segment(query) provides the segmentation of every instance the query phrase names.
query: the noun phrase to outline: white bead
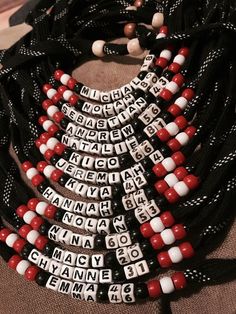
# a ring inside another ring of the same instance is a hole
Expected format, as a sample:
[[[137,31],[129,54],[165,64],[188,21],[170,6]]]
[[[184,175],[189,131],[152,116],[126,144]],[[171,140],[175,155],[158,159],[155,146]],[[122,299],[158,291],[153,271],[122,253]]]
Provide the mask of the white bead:
[[[48,178],[50,178],[50,177],[52,173],[56,168],[53,166],[51,165],[49,165],[45,167],[43,171],[44,175]]]
[[[162,161],[162,164],[164,168],[165,168],[167,172],[169,172],[175,169],[176,165],[172,158],[170,157],[167,158]]]
[[[163,33],[159,33],[156,37],[156,39],[159,39],[167,37],[165,36],[167,35]]]
[[[71,76],[67,74],[63,74],[60,79],[60,80],[63,85],[67,85],[68,82],[71,77]]]
[[[169,61],[171,59],[172,55],[171,51],[166,49],[164,50],[160,53],[160,57],[167,59]]]
[[[47,120],[42,124],[44,125],[42,125],[45,131],[48,131],[49,127],[53,125],[53,122],[51,120]]]
[[[104,46],[106,42],[102,40],[96,40],[98,41],[94,41],[92,47],[92,51],[94,55],[98,57],[102,57],[106,55],[105,54],[103,48],[104,50]]]
[[[45,213],[45,211],[48,205],[47,203],[42,201],[43,202],[39,202],[36,206],[36,209],[35,210],[38,214],[43,216]]]
[[[63,98],[67,101],[69,101],[69,99],[73,94],[73,92],[69,90],[65,91],[63,94]]]
[[[170,188],[171,187],[172,187],[179,181],[175,174],[171,173],[167,175],[166,175],[164,179]]]
[[[27,235],[27,236],[26,238],[29,243],[34,244],[35,244],[36,239],[38,238],[40,234],[39,233],[39,232],[35,230],[31,230]]]
[[[54,89],[52,88],[48,90],[47,93],[47,97],[50,99],[58,92]]]
[[[29,262],[25,260],[21,260],[16,267],[16,271],[21,275],[24,275],[27,269],[27,268],[31,266],[30,262]]]
[[[53,117],[54,114],[59,111],[58,107],[57,107],[53,105],[51,106],[47,109],[47,113],[49,117]]]
[[[161,236],[163,241],[166,245],[169,245],[175,242],[175,237],[173,231],[170,229],[166,229],[161,232]]]
[[[184,56],[179,54],[179,55],[176,56],[173,61],[174,63],[178,63],[179,65],[183,65],[185,61],[185,57]]]
[[[6,242],[6,243],[9,247],[13,247],[14,244],[17,239],[19,239],[19,236],[17,234],[13,233],[12,233],[8,235],[5,242]]]
[[[165,227],[160,217],[157,217],[153,218],[150,222],[151,227],[155,233],[159,233],[163,231],[165,228]]]
[[[189,190],[188,186],[182,181],[179,182],[174,185],[174,188],[177,193],[180,197],[184,196],[188,194]]]
[[[189,140],[189,136],[184,132],[179,133],[175,138],[179,141],[178,142],[183,146],[187,144]]]
[[[60,143],[59,142],[57,139],[52,137],[52,138],[49,139],[46,144],[49,149],[53,150],[56,144]]]
[[[179,86],[174,82],[172,81],[166,85],[166,87],[172,94],[176,94],[179,90]]]
[[[41,154],[44,154],[48,149],[49,148],[45,145],[47,144],[43,144],[41,145],[40,145],[39,149]]]
[[[36,175],[39,173],[36,168],[32,168],[34,167],[30,168],[31,169],[27,170],[26,175],[29,180],[30,180]]]
[[[164,277],[160,279],[160,283],[161,287],[163,293],[166,294],[172,293],[175,289],[172,279],[169,277]]]
[[[185,109],[188,103],[188,100],[185,98],[181,96],[182,97],[177,98],[174,103],[177,105],[178,105],[178,106],[181,110]]]
[[[33,218],[34,218],[38,215],[36,213],[30,210],[28,211],[24,214],[23,219],[27,224],[30,224]]]
[[[129,10],[135,10],[136,12],[137,8],[136,6],[129,6],[124,9]]]
[[[152,19],[152,23],[151,23],[153,28],[159,28],[163,25],[164,19],[164,17],[162,13],[157,12],[157,13],[154,14]]]
[[[130,55],[134,56],[138,56],[142,54],[143,53],[143,49],[140,47],[139,40],[136,38],[129,40],[127,45],[127,49]]]
[[[170,122],[172,123],[168,123],[165,128],[168,132],[170,135],[171,136],[175,136],[179,131],[179,129],[176,123],[174,122]]]
[[[178,263],[183,260],[183,256],[180,249],[178,248],[180,247],[173,247],[168,250],[168,254],[173,264],[174,263]]]

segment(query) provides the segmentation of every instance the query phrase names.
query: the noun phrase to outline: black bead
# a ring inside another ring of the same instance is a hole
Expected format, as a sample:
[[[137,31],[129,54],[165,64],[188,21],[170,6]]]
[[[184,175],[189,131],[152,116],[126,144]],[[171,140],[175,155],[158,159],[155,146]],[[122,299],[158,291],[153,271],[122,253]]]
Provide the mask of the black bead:
[[[140,143],[144,140],[147,138],[145,136],[144,137],[145,133],[141,134],[142,133],[137,133],[136,136],[137,141]]]
[[[58,161],[59,161],[60,157],[61,156],[55,155],[50,158],[50,162],[54,167]]]
[[[61,128],[62,127],[64,129],[66,129],[70,121],[68,120],[70,119],[64,118],[60,121]]]
[[[116,268],[113,272],[113,280],[116,282],[124,281],[126,279],[125,276],[124,269],[122,268]]]
[[[31,252],[34,248],[34,246],[32,244],[28,243],[26,243],[22,250],[20,254],[23,258],[27,259]]]
[[[141,80],[143,80],[147,74],[149,72],[145,71],[143,71],[139,72],[140,73],[136,76]]]
[[[135,216],[134,216],[132,211],[128,211],[125,216],[125,220],[127,227],[133,227],[137,226],[138,222]]]
[[[153,166],[153,164],[150,158],[147,157],[145,158],[144,159],[140,161],[142,165],[144,168],[145,169],[152,168]]]
[[[38,285],[41,286],[46,286],[46,284],[50,276],[50,274],[45,272],[46,271],[40,271],[36,276],[35,280]]]
[[[129,155],[131,154],[126,153],[124,154],[123,154],[118,157],[119,158],[119,162],[122,169],[124,167],[126,168],[132,165],[133,162],[133,158]]]
[[[159,147],[162,143],[158,136],[155,134],[153,136],[149,138],[149,141],[152,146],[156,148],[160,148]]]
[[[159,96],[157,96],[156,99],[156,105],[159,107],[163,105],[164,103],[164,99]]]
[[[117,267],[119,264],[116,257],[116,253],[114,252],[108,252],[108,253],[104,255],[104,261],[105,267],[113,269]]]
[[[38,230],[41,235],[47,235],[49,230],[51,226],[51,224],[46,221],[40,226],[39,230]]]
[[[147,260],[147,264],[150,270],[152,271],[157,270],[160,266],[157,260],[157,258],[152,258]]]
[[[112,190],[113,198],[115,198],[115,199],[123,196],[124,194],[125,196],[125,193],[122,186],[117,185],[113,185]]]
[[[79,94],[81,90],[84,85],[82,83],[78,82],[77,82],[74,87],[74,91]]]
[[[156,176],[151,170],[148,170],[143,174],[148,183],[151,184],[155,183],[157,181],[157,177]]]
[[[152,70],[153,74],[154,72],[159,78],[162,74],[163,70],[163,68],[159,66],[155,66]]]
[[[163,77],[164,77],[169,81],[171,81],[174,75],[174,73],[169,70],[167,70],[163,73]]]
[[[60,130],[58,130],[54,135],[54,137],[60,141],[61,141],[62,137],[65,133],[64,131]]]
[[[144,189],[145,193],[146,197],[147,195],[148,200],[151,200],[156,197],[157,193],[156,189],[151,187],[152,186],[148,186],[148,187]]]
[[[81,110],[81,107],[82,109],[84,102],[85,104],[85,101],[81,99],[79,99],[74,107],[75,107],[76,110]]]
[[[116,233],[117,232],[115,228],[114,229],[113,220],[110,220],[109,227],[110,233]]]
[[[97,296],[98,301],[103,302],[108,300],[109,298],[108,299],[108,294],[109,286],[104,284],[100,285],[98,285],[98,288],[96,296]]]
[[[139,284],[135,284],[134,291],[135,297],[138,299],[146,299],[149,295],[147,285],[144,283],[137,283]]]
[[[56,221],[60,221],[61,222],[63,217],[65,213],[65,210],[64,210],[60,208],[59,208],[55,214],[54,218]]]
[[[99,234],[95,236],[94,241],[94,249],[98,250],[102,249],[100,250],[106,249],[105,238],[105,236],[100,234]]]
[[[67,182],[69,179],[68,175],[63,174],[59,179],[58,182],[60,185],[64,187]]]
[[[115,213],[119,214],[123,212],[124,208],[122,202],[117,199],[116,199],[112,201],[112,208]]]
[[[159,149],[159,150],[163,156],[164,157],[166,158],[167,157],[171,155],[172,155],[172,150],[166,145],[162,145]]]
[[[172,116],[168,111],[164,111],[159,114],[159,118],[163,119],[167,125],[169,123],[172,121]]]
[[[61,99],[61,101],[60,99],[57,103],[57,105],[60,109],[65,103],[65,101]]]
[[[134,98],[137,99],[141,97],[144,97],[145,96],[145,92],[140,89],[136,89],[133,93]]]
[[[131,228],[130,230],[130,234],[132,241],[140,242],[143,241],[143,237],[140,231],[138,230],[140,229],[135,228]]]
[[[141,128],[141,131],[144,126],[142,122],[143,121],[138,120],[140,119],[135,119],[135,121],[134,119],[132,123],[131,123],[134,130],[136,131],[140,131],[140,130]]]
[[[70,160],[69,159],[72,153],[72,150],[68,148],[66,148],[63,152],[61,156],[63,158],[66,160]]]
[[[144,254],[151,254],[153,251],[153,249],[149,241],[150,240],[145,239],[147,240],[145,240],[140,243],[140,248]]]
[[[43,182],[37,186],[37,189],[42,195],[44,191],[49,187],[48,183],[44,181],[45,182]]]
[[[147,92],[144,97],[144,98],[148,104],[153,103],[155,102],[156,98],[152,93],[148,92]]]
[[[44,248],[43,250],[43,254],[51,258],[54,250],[56,246],[55,245],[51,243],[47,243]]]
[[[159,196],[154,199],[154,200],[157,206],[161,208],[162,210],[164,209],[166,204],[167,204],[167,202],[166,198],[162,196]]]

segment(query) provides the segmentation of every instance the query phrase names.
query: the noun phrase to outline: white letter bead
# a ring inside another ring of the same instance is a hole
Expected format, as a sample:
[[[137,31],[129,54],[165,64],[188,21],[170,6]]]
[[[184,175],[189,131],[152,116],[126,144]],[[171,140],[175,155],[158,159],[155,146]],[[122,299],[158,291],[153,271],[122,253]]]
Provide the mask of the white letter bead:
[[[172,158],[170,157],[166,158],[162,161],[162,163],[163,167],[169,172],[175,169],[176,165]]]
[[[182,181],[179,182],[174,185],[174,188],[177,193],[180,197],[184,196],[188,194],[189,190],[188,186]]]
[[[166,87],[172,94],[176,94],[179,90],[179,86],[174,82],[172,81],[166,85]]]
[[[94,55],[98,57],[102,57],[105,56],[103,49],[105,44],[105,41],[101,40],[96,40],[98,41],[94,41],[92,47],[92,51]]]
[[[61,280],[60,278],[55,276],[51,275],[48,280],[46,284],[46,288],[50,289],[54,291],[57,291],[59,287]]]
[[[59,142],[57,139],[52,137],[53,138],[50,138],[47,142],[47,144],[46,144],[49,149],[53,150],[56,144],[60,143]]]
[[[45,167],[43,171],[44,175],[48,178],[50,178],[50,177],[52,173],[55,169],[55,167],[51,165],[49,165]]]
[[[29,210],[30,211],[28,211],[24,214],[23,219],[27,224],[30,224],[33,218],[37,216],[38,215],[34,212]]]
[[[12,233],[8,235],[5,242],[6,242],[6,243],[9,247],[13,247],[13,246],[15,242],[19,237],[17,234],[13,233]]]
[[[180,97],[176,99],[174,103],[179,106],[179,108],[183,110],[184,109],[185,109],[188,103],[187,99],[183,97]]]
[[[164,17],[162,13],[156,13],[153,15],[152,22],[152,27],[155,28],[159,28],[163,25],[164,19]]]
[[[160,57],[167,59],[169,61],[171,58],[172,54],[170,50],[164,49],[166,50],[164,50],[160,53]]]
[[[174,263],[178,263],[183,260],[183,256],[180,249],[178,248],[180,247],[173,247],[168,250],[168,254],[173,264]]]
[[[153,218],[150,222],[151,227],[155,233],[159,233],[163,231],[165,228],[165,227],[160,217],[157,217]]]
[[[39,236],[40,235],[38,231],[34,230],[31,230],[27,235],[27,237],[26,238],[29,243],[34,244],[36,240]]]
[[[27,270],[27,268],[31,266],[30,262],[29,262],[25,260],[21,260],[16,267],[16,271],[21,275],[24,275],[26,270]]]
[[[168,124],[165,126],[166,131],[167,130],[171,136],[175,136],[179,131],[179,129],[176,123],[174,122],[172,122]]]
[[[178,63],[179,65],[183,65],[185,61],[185,57],[184,56],[179,54],[179,55],[176,56],[173,61],[174,63]]]
[[[37,169],[33,168],[29,168],[31,169],[27,170],[26,175],[29,180],[31,180],[34,176],[38,174],[38,173]]]
[[[50,106],[47,110],[47,114],[51,117],[53,117],[54,114],[60,110],[54,105]]]
[[[67,74],[63,74],[60,79],[60,80],[63,85],[67,85],[68,82],[71,77],[71,76]]]
[[[176,135],[178,136],[175,137],[176,141],[177,139],[179,143],[183,146],[187,144],[189,140],[189,136],[184,132],[182,132]]]
[[[160,283],[161,287],[163,293],[166,294],[172,293],[175,289],[174,285],[171,278],[169,277],[164,277],[160,279]]]
[[[171,187],[172,187],[179,181],[175,174],[171,173],[167,175],[166,175],[164,179],[170,188]]]
[[[161,236],[163,241],[166,245],[169,245],[175,242],[175,237],[173,231],[170,229],[166,229],[161,232]]]

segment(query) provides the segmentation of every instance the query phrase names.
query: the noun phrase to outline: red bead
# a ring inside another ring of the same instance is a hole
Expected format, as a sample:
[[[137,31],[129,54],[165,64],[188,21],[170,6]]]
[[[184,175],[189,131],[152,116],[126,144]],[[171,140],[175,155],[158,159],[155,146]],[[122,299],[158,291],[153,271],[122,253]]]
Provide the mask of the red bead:
[[[156,176],[159,177],[164,177],[167,173],[166,169],[164,167],[161,163],[159,163],[155,165],[152,169]]]
[[[170,211],[167,211],[163,212],[160,216],[160,217],[165,227],[169,227],[172,226],[175,222],[175,220],[173,216]]]
[[[196,131],[196,128],[194,126],[190,126],[186,128],[184,132],[191,138],[195,135]]]
[[[187,89],[185,89],[182,94],[182,97],[186,98],[189,102],[192,98],[193,98],[195,94],[193,90],[189,88]]]
[[[194,251],[192,245],[188,242],[183,242],[185,243],[181,243],[179,246],[180,249],[182,254],[185,259],[191,258],[194,254]]]
[[[44,223],[44,219],[42,217],[38,216],[37,216],[33,218],[30,224],[33,229],[35,230],[39,230],[40,226]]]
[[[0,241],[1,241],[5,242],[8,235],[12,233],[12,231],[6,228],[4,228],[0,230]]]
[[[51,137],[49,133],[45,132],[41,134],[39,140],[40,138],[40,141],[44,144],[48,143],[47,142]]]
[[[175,75],[174,76],[172,79],[173,83],[174,81],[180,88],[184,83],[184,76],[181,74],[179,73]]]
[[[173,104],[166,110],[170,113],[175,117],[181,114],[182,110],[181,109],[178,105],[174,104]]]
[[[52,173],[50,178],[54,181],[57,182],[63,174],[63,171],[59,170],[60,169],[55,169]]]
[[[170,137],[170,135],[168,131],[164,128],[161,129],[156,132],[156,134],[158,137],[162,142],[166,142]]]
[[[60,93],[56,93],[52,98],[52,102],[55,104],[56,104],[61,100],[62,96]]]
[[[72,95],[69,99],[69,103],[74,106],[75,104],[76,106],[77,101],[78,103],[79,97],[76,95]]]
[[[37,166],[37,170],[42,173],[43,172],[45,168],[48,164],[46,161],[41,161],[39,162],[38,162]]]
[[[67,86],[72,90],[73,90],[77,82],[75,79],[71,78],[70,78],[67,83]]]
[[[38,140],[35,140],[35,144],[37,148],[40,148],[41,144],[42,146],[42,141],[41,143],[40,139],[36,139]]]
[[[32,230],[31,226],[30,226],[26,224],[24,225],[18,230],[18,234],[23,238],[26,238],[27,234]]]
[[[188,170],[187,172],[186,168],[182,167],[179,167],[175,169],[174,172],[174,173],[179,180],[180,181],[182,181],[184,178],[185,177],[188,175]]]
[[[55,124],[51,125],[48,129],[48,132],[50,135],[54,135],[59,129],[59,127]]]
[[[171,156],[173,160],[177,166],[182,165],[185,161],[185,157],[182,152],[178,151],[179,152],[176,152]]]
[[[169,252],[164,251],[166,252],[161,252],[157,255],[157,259],[162,269],[163,268],[167,268],[171,266],[172,264],[172,262],[168,253]]]
[[[34,176],[31,180],[31,181],[34,187],[35,186],[36,187],[37,186],[43,182],[44,181],[44,177],[42,175],[38,174]]]
[[[29,211],[28,207],[25,205],[19,205],[21,206],[17,207],[16,212],[19,217],[22,218],[27,211]]]
[[[173,62],[168,68],[168,70],[169,70],[174,73],[178,73],[180,70],[181,66],[177,63]]]
[[[45,111],[47,111],[49,107],[53,105],[53,102],[49,99],[47,99],[43,101],[42,106]]]
[[[169,187],[165,180],[160,180],[156,182],[154,186],[157,191],[159,194],[163,194]]]
[[[64,151],[66,147],[65,145],[61,143],[57,143],[54,148],[54,151],[59,155],[61,155]]]
[[[189,53],[189,48],[185,47],[181,48],[180,48],[178,52],[178,54],[180,54],[184,56],[184,57],[188,57]]]
[[[68,88],[66,86],[62,85],[58,88],[57,92],[58,91],[62,96],[64,92],[68,90]]]
[[[171,228],[173,232],[176,239],[177,240],[184,239],[182,238],[186,237],[187,234],[185,229],[183,225],[181,224],[177,224],[175,225]]]
[[[159,33],[163,33],[167,35],[168,31],[168,27],[166,26],[162,26],[161,28],[160,26]]]
[[[48,90],[52,88],[53,87],[49,84],[44,84],[43,87],[43,91],[45,94],[49,91]]]
[[[28,161],[27,161],[23,163],[22,163],[21,167],[24,172],[26,172],[31,168],[33,167],[32,163]]]
[[[168,60],[162,57],[158,57],[156,60],[155,65],[160,67],[164,69],[168,64]]]
[[[200,183],[199,177],[197,177],[193,175],[187,175],[183,180],[185,184],[189,187],[189,189],[193,190],[197,188],[199,185],[199,181]]]
[[[53,150],[49,149],[48,148],[44,154],[44,157],[48,160],[52,159],[50,158],[52,157],[56,154],[55,153]]]
[[[166,191],[165,191],[164,195],[169,203],[176,203],[179,199],[180,198],[178,194],[177,193],[174,188],[170,188]]]
[[[176,289],[176,290],[180,290],[186,287],[187,284],[186,279],[183,273],[181,272],[178,272],[174,273],[171,277],[172,280]]]
[[[156,234],[154,235],[150,238],[150,242],[152,246],[155,250],[157,250],[161,249],[164,245],[163,239],[162,238],[160,234]]]
[[[148,281],[147,285],[149,296],[149,297],[154,298],[155,298],[159,297],[162,293],[161,286],[160,287],[160,282],[157,280],[150,280],[152,281]]]
[[[180,129],[183,129],[187,126],[188,122],[184,116],[181,116],[177,117],[174,121]]]
[[[27,242],[27,241],[21,238],[19,239],[18,239],[14,242],[13,247],[14,250],[18,253],[20,253]]]
[[[144,238],[149,238],[155,234],[149,222],[145,223],[140,226],[140,231]]]
[[[42,117],[39,117],[38,122],[40,125],[44,125],[42,124],[49,119],[48,118],[47,116],[41,116]]]
[[[60,123],[60,122],[65,116],[63,112],[59,111],[57,112],[53,115],[53,120],[54,118],[55,122]]]
[[[173,138],[174,139],[170,139],[167,143],[168,147],[174,152],[178,151],[181,147],[181,145],[177,139]]]
[[[44,249],[46,244],[48,243],[48,239],[45,237],[41,235],[36,239],[34,246],[35,244],[35,246],[38,250],[42,250]]]
[[[53,205],[48,205],[45,210],[44,216],[48,218],[53,219],[55,215],[56,211],[57,213],[57,208]]]
[[[39,199],[35,198],[32,198],[28,201],[27,206],[30,210],[35,211],[36,207],[39,202]]]
[[[35,280],[37,273],[38,275],[39,269],[37,266],[33,265],[27,268],[25,273],[24,276],[26,280],[33,281]]]
[[[56,70],[54,73],[54,78],[59,81],[61,77],[64,73],[62,70]]]
[[[14,269],[16,269],[17,266],[22,259],[19,255],[13,255],[9,260],[7,264],[8,264],[9,268]]]
[[[172,92],[165,88],[160,92],[159,96],[163,98],[165,101],[169,101],[171,100],[173,96]]]

